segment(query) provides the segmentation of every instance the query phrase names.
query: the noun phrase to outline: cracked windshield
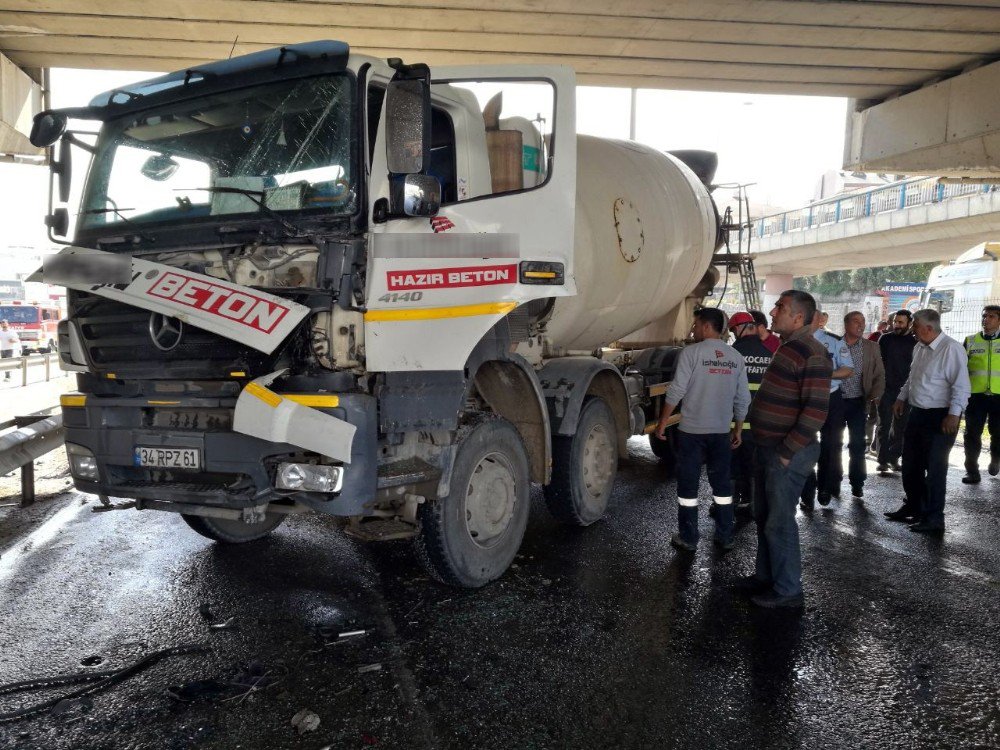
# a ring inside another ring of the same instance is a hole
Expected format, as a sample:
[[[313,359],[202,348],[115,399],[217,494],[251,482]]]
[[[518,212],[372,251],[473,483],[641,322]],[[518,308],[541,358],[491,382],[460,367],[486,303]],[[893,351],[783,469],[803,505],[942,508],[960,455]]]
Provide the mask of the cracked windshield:
[[[184,101],[107,123],[97,144],[95,168],[87,188],[81,219],[85,228],[133,222],[174,222],[224,215],[323,210],[338,216],[353,213],[357,191],[350,161],[352,150],[352,81],[345,75],[286,81]]]

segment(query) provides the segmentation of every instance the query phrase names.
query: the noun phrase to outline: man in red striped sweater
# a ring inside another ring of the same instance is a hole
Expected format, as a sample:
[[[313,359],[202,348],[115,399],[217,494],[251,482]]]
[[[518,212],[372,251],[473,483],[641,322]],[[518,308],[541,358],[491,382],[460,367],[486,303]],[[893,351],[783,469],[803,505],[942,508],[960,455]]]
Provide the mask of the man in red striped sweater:
[[[755,464],[756,480],[760,489],[753,510],[757,528],[758,544],[755,573],[740,582],[739,587],[750,593],[755,604],[766,607],[801,607],[804,601],[801,582],[801,558],[795,513],[799,495],[819,456],[818,432],[826,420],[829,402],[832,365],[828,351],[812,334],[810,326],[816,311],[815,299],[803,291],[789,290],[782,293],[771,312],[772,330],[780,335],[783,341],[764,375],[748,416],[756,446]]]

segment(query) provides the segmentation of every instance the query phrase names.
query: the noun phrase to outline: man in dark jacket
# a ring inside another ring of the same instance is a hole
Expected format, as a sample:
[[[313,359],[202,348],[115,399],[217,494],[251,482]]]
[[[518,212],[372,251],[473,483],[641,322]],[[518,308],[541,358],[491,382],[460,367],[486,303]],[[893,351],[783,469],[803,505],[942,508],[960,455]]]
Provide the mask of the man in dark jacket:
[[[760,387],[761,380],[775,352],[759,337],[758,323],[750,313],[738,312],[730,318],[729,327],[736,337],[733,347],[744,357],[750,393],[752,398]],[[745,424],[741,444],[733,451],[732,468],[735,510],[739,512],[750,512],[754,494],[753,467],[754,442],[749,424]]]
[[[885,389],[879,401],[878,469],[883,476],[900,470],[899,461],[902,454],[903,438],[910,408],[906,404],[901,415],[894,415],[893,406],[902,387],[909,377],[914,347],[917,343],[911,329],[912,315],[909,310],[901,309],[894,314],[892,331],[882,336],[878,343],[885,371]]]

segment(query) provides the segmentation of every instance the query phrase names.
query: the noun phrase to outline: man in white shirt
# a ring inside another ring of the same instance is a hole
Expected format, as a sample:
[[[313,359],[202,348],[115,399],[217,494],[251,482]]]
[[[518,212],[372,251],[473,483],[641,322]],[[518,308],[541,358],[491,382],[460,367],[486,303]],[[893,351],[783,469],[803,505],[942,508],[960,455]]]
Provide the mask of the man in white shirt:
[[[15,330],[10,328],[6,319],[0,322],[0,359],[12,358],[20,355],[21,346],[18,334]],[[11,380],[10,370],[4,372],[4,380]]]
[[[924,308],[913,315],[913,330],[918,342],[914,349],[909,377],[902,387],[893,408],[895,414],[900,415],[908,401],[911,413],[904,434],[902,477],[906,499],[902,508],[886,515],[892,521],[916,521],[909,528],[917,533],[940,534],[944,531],[944,511],[949,454],[955,442],[960,419],[971,392],[966,353],[962,344],[941,332],[939,312]]]

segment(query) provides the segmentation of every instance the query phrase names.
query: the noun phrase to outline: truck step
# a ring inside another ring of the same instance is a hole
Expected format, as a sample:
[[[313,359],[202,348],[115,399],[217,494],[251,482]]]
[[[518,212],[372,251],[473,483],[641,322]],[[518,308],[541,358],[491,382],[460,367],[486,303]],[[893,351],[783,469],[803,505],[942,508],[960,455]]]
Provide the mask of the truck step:
[[[351,536],[364,541],[385,541],[411,538],[417,535],[419,531],[417,527],[398,518],[368,518],[361,520],[354,520],[344,528],[345,533]]]

